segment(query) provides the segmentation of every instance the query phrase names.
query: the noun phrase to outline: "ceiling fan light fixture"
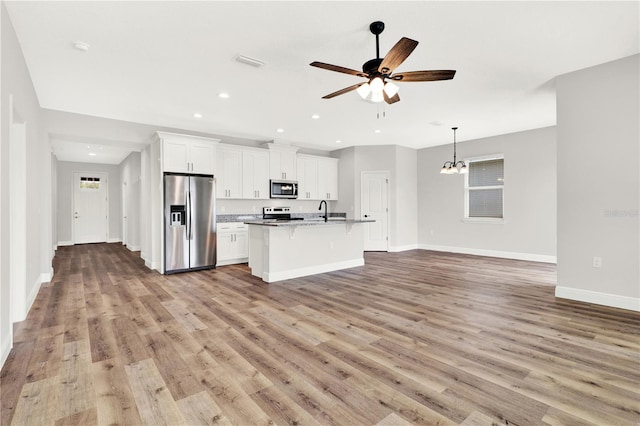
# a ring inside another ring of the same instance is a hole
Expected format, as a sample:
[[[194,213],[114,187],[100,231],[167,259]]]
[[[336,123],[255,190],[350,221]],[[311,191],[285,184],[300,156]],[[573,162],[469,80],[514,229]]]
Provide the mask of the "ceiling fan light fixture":
[[[391,82],[386,82],[384,85],[384,89],[383,89],[387,96],[390,98],[394,96],[398,93],[399,87],[393,83]]]
[[[367,99],[371,91],[369,83],[365,83],[362,85],[356,90],[359,95],[364,99]]]
[[[382,92],[383,91],[377,92],[372,91],[370,100],[375,103],[382,102],[384,99]]]
[[[375,94],[380,94],[381,96],[384,87],[384,83],[381,77],[375,77],[369,82],[371,92]]]

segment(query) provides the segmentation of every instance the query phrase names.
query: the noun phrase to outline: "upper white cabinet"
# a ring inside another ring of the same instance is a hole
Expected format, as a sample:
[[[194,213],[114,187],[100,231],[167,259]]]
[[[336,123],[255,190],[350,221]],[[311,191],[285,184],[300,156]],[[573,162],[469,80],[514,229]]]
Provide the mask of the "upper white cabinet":
[[[297,167],[299,187],[299,199],[306,200],[338,200],[338,159],[333,158],[299,154],[297,160]]]
[[[242,183],[243,179],[242,162],[243,149],[230,145],[219,145],[217,152],[216,197],[219,198],[235,199],[242,198]]]
[[[320,157],[318,161],[318,194],[320,199],[331,200],[338,200],[338,159],[330,158],[324,158]]]
[[[298,199],[307,200],[318,200],[318,161],[317,157],[313,156],[299,154],[297,160],[298,192]]]
[[[265,149],[244,149],[242,155],[242,180],[243,184],[242,197],[246,199],[267,199],[270,197],[269,186],[269,163],[270,159],[269,154]]]
[[[162,158],[162,172],[169,172],[207,174],[215,174],[216,162],[216,146],[220,140],[195,136],[169,133],[165,132],[156,132],[161,142]]]
[[[298,149],[297,147],[286,146],[282,146],[272,143],[268,143],[267,146],[269,150],[270,164],[270,179],[291,180],[296,180],[297,170],[296,162],[297,158],[296,153]]]

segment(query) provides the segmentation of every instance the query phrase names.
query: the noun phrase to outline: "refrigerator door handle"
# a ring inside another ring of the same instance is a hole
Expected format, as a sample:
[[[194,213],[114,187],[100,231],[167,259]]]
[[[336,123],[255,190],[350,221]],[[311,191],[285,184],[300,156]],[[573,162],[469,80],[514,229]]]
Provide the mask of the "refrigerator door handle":
[[[186,231],[187,233],[187,237],[188,241],[193,239],[192,224],[192,214],[191,195],[191,191],[187,191],[187,207],[188,211],[187,216],[187,227]]]

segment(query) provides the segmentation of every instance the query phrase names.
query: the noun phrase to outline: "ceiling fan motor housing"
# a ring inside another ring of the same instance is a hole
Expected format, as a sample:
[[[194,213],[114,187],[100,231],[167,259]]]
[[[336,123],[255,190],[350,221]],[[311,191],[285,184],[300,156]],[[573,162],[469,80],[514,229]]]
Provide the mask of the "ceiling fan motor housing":
[[[378,74],[378,69],[383,60],[383,58],[376,58],[368,61],[364,63],[363,68],[362,66],[363,71],[373,77],[376,74]]]

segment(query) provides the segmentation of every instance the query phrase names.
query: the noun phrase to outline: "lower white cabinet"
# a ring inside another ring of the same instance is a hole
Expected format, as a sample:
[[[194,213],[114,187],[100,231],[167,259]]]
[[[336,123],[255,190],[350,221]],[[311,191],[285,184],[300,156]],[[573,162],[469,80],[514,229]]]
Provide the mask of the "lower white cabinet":
[[[241,222],[227,222],[217,224],[217,266],[222,266],[231,264],[244,263],[248,262],[248,225]]]

